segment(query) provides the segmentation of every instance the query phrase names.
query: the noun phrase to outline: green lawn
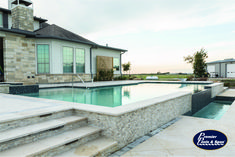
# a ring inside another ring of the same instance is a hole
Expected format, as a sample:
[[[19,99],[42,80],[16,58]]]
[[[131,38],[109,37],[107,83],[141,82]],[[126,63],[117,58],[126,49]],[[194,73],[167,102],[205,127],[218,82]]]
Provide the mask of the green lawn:
[[[159,75],[145,74],[141,74],[133,75],[132,73],[131,77],[141,78],[145,80],[146,80],[146,77],[149,76],[158,76],[159,80],[166,81],[173,81],[178,80],[175,78],[188,78],[186,77],[191,75],[171,75],[173,74],[165,75]]]

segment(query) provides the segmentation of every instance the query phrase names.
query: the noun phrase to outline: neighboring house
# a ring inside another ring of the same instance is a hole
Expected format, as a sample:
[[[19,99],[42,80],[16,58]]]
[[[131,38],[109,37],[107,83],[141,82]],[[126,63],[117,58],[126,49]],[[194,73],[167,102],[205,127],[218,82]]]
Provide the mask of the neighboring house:
[[[47,20],[33,16],[32,0],[9,0],[9,9],[0,8],[0,65],[3,69],[4,73],[4,82],[17,82],[40,83],[71,82],[72,78],[72,75],[78,74],[86,81],[91,81],[96,73],[96,64],[97,56],[104,56],[112,60],[111,66],[114,70],[114,74],[117,76],[121,75],[121,55],[127,51],[127,50],[105,46],[100,45],[95,43],[67,30],[56,25],[52,25],[46,24]],[[80,78],[74,76],[74,81],[80,81]]]
[[[231,58],[232,59],[227,59],[221,60],[210,62],[207,63],[207,70],[210,74],[210,77],[214,77],[227,78],[235,78],[235,59]]]

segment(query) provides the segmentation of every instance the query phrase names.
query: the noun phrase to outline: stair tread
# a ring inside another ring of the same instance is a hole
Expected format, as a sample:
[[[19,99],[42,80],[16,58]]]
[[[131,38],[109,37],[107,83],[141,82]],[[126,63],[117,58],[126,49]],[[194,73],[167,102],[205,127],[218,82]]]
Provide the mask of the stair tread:
[[[109,148],[117,145],[117,142],[112,140],[112,139],[105,137],[101,137],[97,139],[89,142],[85,144],[71,150],[61,154],[55,157],[77,157],[81,156],[86,157],[91,157],[96,155],[105,150]]]
[[[34,134],[39,132],[48,130],[54,128],[62,126],[66,124],[67,124],[80,121],[87,119],[86,118],[75,116],[68,116],[70,117],[66,117],[58,119],[50,120],[43,122],[42,122],[35,124],[22,127],[16,128],[9,130],[4,131],[0,133],[0,143],[4,142],[18,138],[28,136],[26,135]]]
[[[101,131],[101,129],[93,127],[87,126],[72,130],[61,134],[51,137],[41,140],[31,143],[27,144],[14,148],[1,152],[0,151],[0,156],[16,156],[18,157],[32,155],[36,153],[42,152],[50,149],[58,147],[70,142],[74,141],[74,140],[82,138]]]

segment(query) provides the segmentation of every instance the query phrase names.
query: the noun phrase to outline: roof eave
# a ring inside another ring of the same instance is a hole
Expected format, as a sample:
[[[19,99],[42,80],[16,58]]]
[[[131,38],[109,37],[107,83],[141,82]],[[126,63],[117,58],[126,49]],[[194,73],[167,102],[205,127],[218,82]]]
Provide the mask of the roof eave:
[[[121,49],[117,48],[110,47],[99,45],[95,43],[93,43],[81,41],[71,39],[61,38],[62,37],[48,36],[36,35],[35,38],[42,39],[56,39],[61,40],[74,42],[79,43],[90,45],[98,48],[103,48],[115,50],[123,52],[127,52],[128,50]]]
[[[47,22],[49,20],[41,18],[34,16],[34,20],[36,20],[40,22],[41,23]]]
[[[99,45],[97,45],[98,49],[99,47],[102,48],[103,48],[115,50],[123,52],[127,52],[128,50],[116,48],[107,46]]]
[[[0,7],[0,11],[7,13],[11,13],[11,10],[3,8]]]
[[[35,33],[34,32],[26,31],[18,29],[9,29],[0,27],[0,31],[6,31],[4,32],[14,33],[18,34],[25,35],[28,37],[34,37],[35,35]]]
[[[36,35],[35,38],[41,39],[39,38],[44,39],[56,39],[61,40],[74,42],[79,43],[85,44],[93,46],[93,45],[97,45],[94,43],[92,43],[80,41],[76,40],[63,38],[59,37],[52,36],[48,36]]]
[[[228,60],[226,61],[225,59],[224,61],[220,61],[208,62],[205,64],[215,64],[222,63],[235,62],[235,60]]]

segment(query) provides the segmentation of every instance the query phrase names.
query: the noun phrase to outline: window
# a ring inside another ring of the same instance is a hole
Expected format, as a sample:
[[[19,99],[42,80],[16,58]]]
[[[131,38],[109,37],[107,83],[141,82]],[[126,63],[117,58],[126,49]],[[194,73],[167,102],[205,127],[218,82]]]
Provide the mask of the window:
[[[73,48],[67,47],[63,47],[63,72],[66,73],[73,73],[73,65],[74,59]]]
[[[3,27],[3,15],[0,11],[0,27]]]
[[[50,73],[49,58],[49,45],[37,45],[37,62],[38,74],[46,74]]]
[[[120,63],[119,58],[113,58],[113,67],[114,71],[119,71],[120,69]]]
[[[85,73],[85,50],[83,49],[76,49],[76,73]]]

